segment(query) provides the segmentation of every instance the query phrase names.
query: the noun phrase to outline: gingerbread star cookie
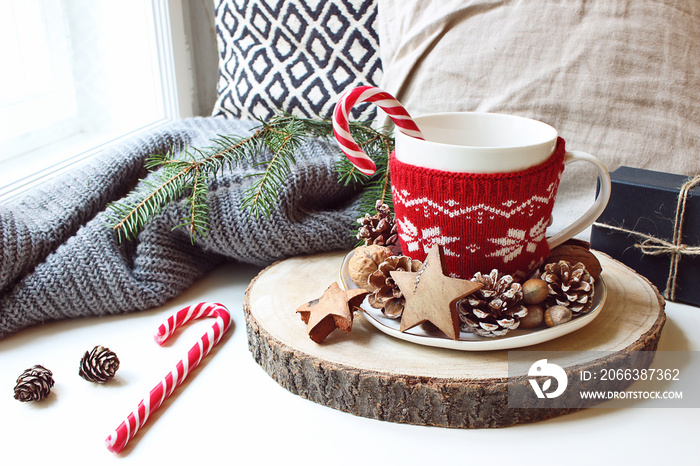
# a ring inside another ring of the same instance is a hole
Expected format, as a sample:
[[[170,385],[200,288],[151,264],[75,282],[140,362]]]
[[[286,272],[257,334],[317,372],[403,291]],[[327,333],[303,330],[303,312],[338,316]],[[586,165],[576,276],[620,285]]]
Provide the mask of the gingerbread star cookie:
[[[337,283],[333,282],[320,298],[315,299],[298,308],[296,312],[300,314],[302,321],[307,324],[307,332],[310,338],[317,343],[321,343],[331,332],[338,328],[346,332],[350,332],[352,326],[354,313],[360,306],[368,292],[362,289],[342,290]]]

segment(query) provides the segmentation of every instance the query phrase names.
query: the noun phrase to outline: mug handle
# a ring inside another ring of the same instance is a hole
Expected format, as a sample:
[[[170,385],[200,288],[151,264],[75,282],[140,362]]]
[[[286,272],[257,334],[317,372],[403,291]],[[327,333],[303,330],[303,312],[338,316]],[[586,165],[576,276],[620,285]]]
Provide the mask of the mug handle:
[[[609,173],[607,169],[599,159],[592,155],[584,152],[576,151],[567,151],[565,156],[564,163],[567,164],[577,161],[583,161],[588,162],[594,165],[598,172],[598,178],[600,182],[600,190],[593,205],[578,219],[572,224],[547,239],[550,250],[570,239],[591,225],[602,213],[607,205],[611,191],[611,182]]]

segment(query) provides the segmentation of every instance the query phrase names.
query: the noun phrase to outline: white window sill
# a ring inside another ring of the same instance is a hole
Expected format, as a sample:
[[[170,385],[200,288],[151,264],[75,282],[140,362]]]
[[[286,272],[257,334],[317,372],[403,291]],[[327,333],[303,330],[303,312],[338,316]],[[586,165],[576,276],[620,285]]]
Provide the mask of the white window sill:
[[[44,140],[16,138],[15,146],[4,144],[2,153],[10,157],[0,161],[0,204],[5,204],[22,195],[25,191],[77,166],[111,145],[142,131],[151,130],[168,122],[197,115],[207,115],[213,104],[215,87],[204,89],[206,78],[200,83],[194,77],[195,69],[207,77],[216,76],[218,61],[215,33],[213,27],[214,3],[185,2],[181,0],[150,0],[158,28],[156,48],[157,65],[162,82],[153,89],[163,101],[162,114],[154,113],[152,118],[132,107],[126,107],[127,117],[113,120],[114,124],[102,125],[101,130],[94,125],[79,124],[71,131],[79,131],[82,126],[84,131],[51,143],[50,131],[43,131]],[[37,127],[40,121],[32,120],[33,127]],[[23,152],[13,157],[9,154]]]
[[[86,161],[108,146],[126,139],[139,132],[157,128],[173,119],[163,119],[127,132],[119,128],[114,128],[108,132],[90,133],[80,133],[60,141],[2,162],[0,166],[0,203],[7,203],[16,198],[26,191]]]

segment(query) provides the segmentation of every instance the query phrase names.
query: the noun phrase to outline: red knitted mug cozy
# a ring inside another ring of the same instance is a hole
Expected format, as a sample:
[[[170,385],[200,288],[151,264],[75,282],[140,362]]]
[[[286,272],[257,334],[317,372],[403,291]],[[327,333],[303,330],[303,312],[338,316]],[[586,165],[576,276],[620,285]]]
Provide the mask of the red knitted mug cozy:
[[[511,173],[488,173],[482,174],[451,172],[414,166],[401,162],[392,154],[390,160],[390,170],[394,207],[400,241],[404,254],[423,261],[434,242],[444,245],[446,273],[461,278],[470,278],[477,272],[488,273],[494,268],[522,279],[541,264],[549,254],[549,247],[545,235],[564,168],[565,142],[559,137],[554,153],[543,163],[525,170]]]

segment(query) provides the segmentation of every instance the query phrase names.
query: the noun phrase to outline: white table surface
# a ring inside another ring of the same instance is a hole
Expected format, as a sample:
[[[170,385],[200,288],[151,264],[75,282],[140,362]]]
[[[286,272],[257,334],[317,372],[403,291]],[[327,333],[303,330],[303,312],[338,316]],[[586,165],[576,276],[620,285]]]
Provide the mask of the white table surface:
[[[593,408],[539,423],[496,429],[465,430],[395,424],[358,417],[313,403],[284,390],[261,369],[248,351],[242,304],[246,286],[261,269],[242,265],[226,265],[211,273],[178,298],[158,309],[111,317],[61,321],[30,328],[0,341],[0,464],[69,464],[73,465],[132,464],[229,464],[385,464],[538,464],[699,464],[700,408]],[[152,338],[160,323],[180,308],[202,301],[222,302],[232,313],[234,323],[229,333],[148,422],[120,455],[109,452],[104,445],[106,437],[186,352],[211,324],[210,318],[194,321],[160,348]],[[667,320],[658,350],[700,350],[700,308],[667,303]],[[99,344],[110,347],[122,361],[116,378],[104,385],[88,383],[78,376],[78,362],[85,351]],[[22,403],[12,398],[16,377],[33,364],[42,364],[53,371],[56,384],[49,398],[37,403]]]

